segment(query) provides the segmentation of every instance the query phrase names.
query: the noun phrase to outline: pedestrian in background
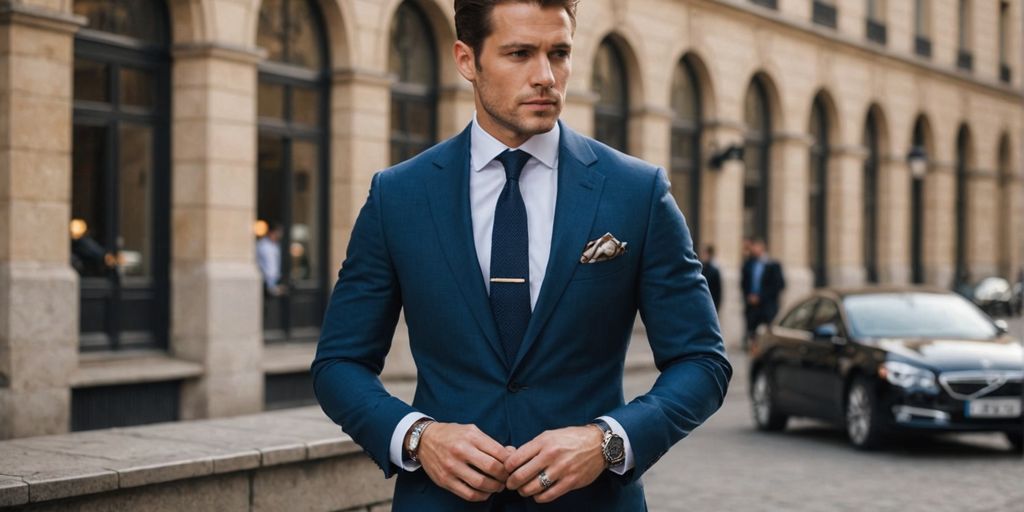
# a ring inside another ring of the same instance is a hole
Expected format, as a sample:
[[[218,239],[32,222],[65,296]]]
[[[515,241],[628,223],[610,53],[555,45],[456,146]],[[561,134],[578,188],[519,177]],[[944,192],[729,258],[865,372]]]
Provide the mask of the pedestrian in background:
[[[716,311],[720,311],[722,296],[721,272],[717,263],[714,259],[715,253],[715,247],[709,244],[704,247],[702,258],[702,275],[705,277]]]
[[[742,268],[741,285],[745,300],[746,334],[742,347],[746,349],[754,338],[757,330],[760,325],[771,323],[778,312],[780,305],[780,295],[785,287],[784,273],[781,264],[769,257],[764,239],[755,238],[750,241],[749,248],[750,253]]]

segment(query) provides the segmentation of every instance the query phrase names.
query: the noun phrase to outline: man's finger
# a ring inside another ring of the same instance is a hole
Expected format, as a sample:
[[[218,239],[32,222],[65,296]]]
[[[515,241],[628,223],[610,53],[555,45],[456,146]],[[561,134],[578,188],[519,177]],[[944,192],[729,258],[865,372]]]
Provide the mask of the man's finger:
[[[547,489],[542,489],[542,491],[534,495],[533,498],[537,503],[547,503],[557,499],[569,491],[573,490],[569,479],[563,477],[563,479],[555,482],[552,486]]]
[[[471,444],[484,453],[504,464],[509,455],[508,449],[481,432],[478,436],[473,436],[471,439]]]
[[[465,482],[453,477],[446,487],[452,493],[467,501],[476,502],[484,501],[490,497],[490,493],[483,492],[470,487]]]
[[[522,496],[528,496],[539,492],[539,482],[538,477],[541,471],[545,470],[549,465],[551,457],[546,455],[542,453],[530,460],[510,474],[509,478],[506,481],[506,486],[512,490],[518,490]],[[528,494],[524,494],[524,490],[534,484],[538,487]]]
[[[513,473],[521,466],[528,461],[536,456],[542,450],[543,443],[535,439],[518,448],[511,456],[505,460],[505,466],[507,471]]]
[[[467,464],[459,463],[453,469],[454,476],[473,489],[479,491],[489,494],[499,492],[505,488],[504,482],[500,482],[478,471]]]
[[[486,452],[478,451],[473,453],[469,454],[467,462],[479,471],[500,482],[504,486],[509,474],[502,461],[496,459]]]

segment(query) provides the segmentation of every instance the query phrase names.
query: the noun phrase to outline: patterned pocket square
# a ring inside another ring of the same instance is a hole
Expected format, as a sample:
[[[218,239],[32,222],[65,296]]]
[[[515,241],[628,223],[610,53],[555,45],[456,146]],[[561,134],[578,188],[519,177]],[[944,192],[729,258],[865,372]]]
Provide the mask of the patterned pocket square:
[[[587,264],[597,263],[613,259],[621,255],[626,251],[627,243],[618,241],[611,233],[607,233],[600,238],[588,242],[580,258],[580,263]]]

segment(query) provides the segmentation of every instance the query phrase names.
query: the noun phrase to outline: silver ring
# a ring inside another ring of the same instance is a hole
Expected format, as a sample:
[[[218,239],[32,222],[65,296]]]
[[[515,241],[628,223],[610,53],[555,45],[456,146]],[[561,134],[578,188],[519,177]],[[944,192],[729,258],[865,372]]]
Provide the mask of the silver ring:
[[[538,477],[539,482],[544,489],[550,488],[554,483],[552,480],[550,480],[545,471],[541,471]]]

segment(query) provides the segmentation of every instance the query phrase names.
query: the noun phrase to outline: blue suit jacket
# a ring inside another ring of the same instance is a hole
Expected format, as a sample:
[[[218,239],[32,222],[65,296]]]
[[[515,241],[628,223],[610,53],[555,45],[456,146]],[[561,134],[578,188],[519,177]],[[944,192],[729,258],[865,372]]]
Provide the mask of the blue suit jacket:
[[[389,443],[395,427],[407,413],[419,411],[443,422],[472,423],[503,445],[521,446],[545,430],[585,424],[604,414],[615,418],[628,433],[637,466],[623,477],[607,471],[592,484],[546,506],[527,503],[529,510],[629,511],[646,509],[639,477],[675,444],[715,412],[723,401],[732,370],[726,358],[715,311],[682,215],[671,195],[664,171],[576,133],[562,124],[553,241],[546,275],[519,353],[511,363],[504,357],[475,251],[469,200],[469,130],[374,176],[368,198],[354,226],[348,252],[328,307],[312,371],[316,394],[325,412],[368,453],[388,477],[399,471],[393,506],[396,512],[488,510],[488,503],[467,503],[431,482],[424,471],[402,472],[389,461]],[[403,306],[418,377],[412,406],[390,395],[378,380]],[[637,310],[644,321],[660,376],[650,392],[624,405],[622,385],[624,361]],[[608,232],[629,245],[625,255],[593,265],[578,262],[586,243]]]

